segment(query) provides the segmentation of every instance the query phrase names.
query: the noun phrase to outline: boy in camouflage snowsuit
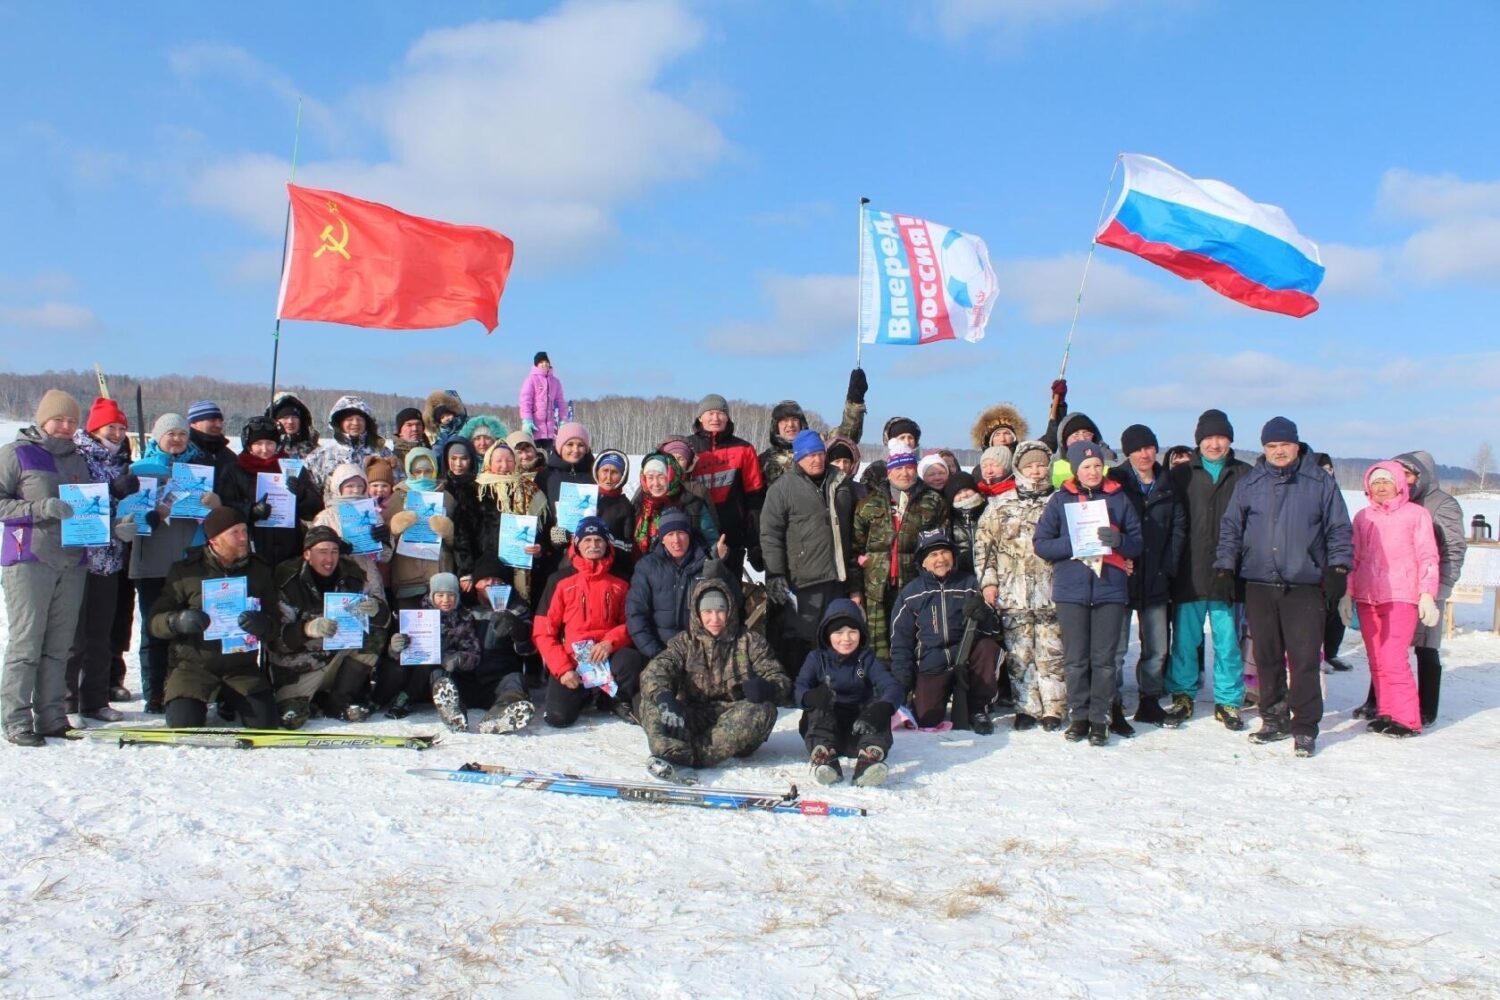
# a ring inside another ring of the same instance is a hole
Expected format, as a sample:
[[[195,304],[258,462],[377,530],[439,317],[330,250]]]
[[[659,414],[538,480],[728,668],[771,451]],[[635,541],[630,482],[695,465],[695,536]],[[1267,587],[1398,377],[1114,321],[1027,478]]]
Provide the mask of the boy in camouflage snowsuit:
[[[886,462],[887,480],[872,489],[856,508],[854,516],[854,550],[864,569],[864,611],[876,657],[884,661],[890,661],[890,614],[897,595],[920,571],[914,556],[918,537],[925,530],[948,528],[948,505],[942,496],[917,479],[915,454],[897,451]]]
[[[1015,694],[1015,729],[1029,729],[1039,718],[1048,731],[1058,728],[1066,714],[1066,694],[1061,633],[1052,599],[1052,564],[1036,555],[1033,546],[1034,531],[1053,489],[1048,473],[1050,454],[1042,442],[1026,441],[1016,447],[1016,489],[985,513],[979,524],[977,569],[985,599],[997,608],[1001,616],[1005,671],[1009,674]]]

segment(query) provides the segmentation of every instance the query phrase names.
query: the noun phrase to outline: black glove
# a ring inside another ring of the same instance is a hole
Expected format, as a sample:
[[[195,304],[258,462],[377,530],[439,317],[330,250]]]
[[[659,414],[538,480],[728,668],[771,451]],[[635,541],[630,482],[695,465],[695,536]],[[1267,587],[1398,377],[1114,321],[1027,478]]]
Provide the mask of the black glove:
[[[456,652],[445,655],[442,660],[442,669],[447,672],[451,673],[459,671],[463,662],[463,656]]]
[[[674,694],[669,691],[663,691],[656,697],[655,702],[664,733],[673,739],[684,740],[689,736],[683,707]]]
[[[972,594],[966,599],[963,611],[965,617],[977,623],[980,627],[989,628],[998,625],[998,617],[994,609],[985,603],[983,598],[979,593]]]
[[[821,684],[809,689],[802,698],[802,707],[808,711],[822,711],[831,708],[834,703],[835,697],[832,688],[825,684]]]
[[[771,576],[766,578],[765,588],[768,600],[775,605],[784,606],[789,602],[790,590],[787,580],[781,576]]]
[[[146,513],[144,519],[147,525],[154,530],[160,526],[161,520],[161,516],[155,508]]]
[[[263,611],[250,610],[240,614],[237,621],[238,627],[245,632],[259,639],[265,639],[271,637],[276,627],[275,619],[269,614]]]
[[[1122,540],[1121,532],[1113,526],[1102,526],[1097,529],[1097,537],[1101,544],[1103,544],[1113,549],[1118,547]]]
[[[210,625],[210,617],[201,610],[190,608],[169,614],[167,621],[168,627],[173,634],[183,636],[201,635]]]
[[[760,572],[765,572],[765,564],[761,547],[757,545],[752,547],[747,550],[747,560],[754,569]]]
[[[386,524],[382,522],[373,526],[370,531],[371,538],[377,542],[383,544],[389,542],[391,536],[390,527]]]
[[[1215,568],[1215,582],[1219,584],[1232,584],[1234,580],[1235,574],[1233,570],[1222,568]]]
[[[856,367],[851,371],[847,390],[846,399],[850,402],[863,405],[868,388],[868,380],[862,368]]]
[[[497,610],[490,613],[489,621],[496,637],[504,639],[512,635],[518,620],[516,615],[507,610]]]
[[[249,509],[249,519],[252,524],[265,520],[271,516],[272,512],[272,508],[264,495],[260,500],[253,504]]]
[[[1347,568],[1339,566],[1334,566],[1326,568],[1323,575],[1323,589],[1326,599],[1336,602],[1347,594]]]
[[[856,735],[873,735],[889,728],[896,708],[888,702],[882,701],[876,701],[867,706],[860,714],[851,729],[852,733]]]
[[[771,704],[775,702],[777,695],[775,685],[759,677],[750,676],[741,685],[744,700],[754,704]]]
[[[139,477],[128,472],[113,480],[109,485],[109,495],[116,500],[122,499],[137,492],[140,487]]]

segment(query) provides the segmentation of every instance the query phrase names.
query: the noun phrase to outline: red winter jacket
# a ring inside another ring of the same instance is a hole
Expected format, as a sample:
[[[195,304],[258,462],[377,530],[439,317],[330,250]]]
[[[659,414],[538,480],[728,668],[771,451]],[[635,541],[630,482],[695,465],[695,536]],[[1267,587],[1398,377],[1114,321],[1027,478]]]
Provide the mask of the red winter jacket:
[[[690,477],[707,488],[716,507],[720,525],[732,547],[757,547],[759,536],[759,515],[765,497],[766,487],[756,450],[750,443],[734,435],[733,421],[728,422],[723,432],[711,435],[695,421],[695,432],[689,440],[698,455]]]
[[[559,678],[577,666],[572,649],[573,643],[588,640],[608,642],[613,650],[631,646],[626,620],[626,600],[630,584],[610,572],[615,553],[612,548],[602,560],[590,560],[578,555],[576,544],[570,547],[568,555],[571,566],[560,569],[549,581],[539,603],[533,622],[533,640],[549,672]]]

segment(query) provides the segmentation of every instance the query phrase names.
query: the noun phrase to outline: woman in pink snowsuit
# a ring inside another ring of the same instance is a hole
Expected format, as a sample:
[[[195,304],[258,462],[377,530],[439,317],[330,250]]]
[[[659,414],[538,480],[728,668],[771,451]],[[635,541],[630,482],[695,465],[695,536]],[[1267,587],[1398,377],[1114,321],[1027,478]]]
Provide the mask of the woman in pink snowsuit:
[[[561,382],[553,372],[550,360],[545,351],[536,353],[532,370],[523,382],[519,394],[519,408],[524,431],[532,436],[537,447],[544,450],[550,448],[560,423],[568,419],[568,407]]]
[[[1340,600],[1339,612],[1348,625],[1353,605],[1357,603],[1361,631],[1366,648],[1377,704],[1377,718],[1368,725],[1371,730],[1395,737],[1418,735],[1422,726],[1418,694],[1407,654],[1419,619],[1425,627],[1438,625],[1439,559],[1431,517],[1421,504],[1411,503],[1404,469],[1393,461],[1378,462],[1367,471],[1364,479],[1369,505],[1353,519],[1354,557],[1346,596]]]

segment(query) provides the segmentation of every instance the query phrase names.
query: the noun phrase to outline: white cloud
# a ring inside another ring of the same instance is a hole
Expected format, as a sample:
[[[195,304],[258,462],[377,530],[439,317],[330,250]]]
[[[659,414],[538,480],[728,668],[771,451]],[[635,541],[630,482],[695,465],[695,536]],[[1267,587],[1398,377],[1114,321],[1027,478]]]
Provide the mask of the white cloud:
[[[1081,252],[1042,259],[998,261],[995,265],[999,282],[1001,300],[1019,304],[1028,323],[1039,326],[1052,326],[1070,323],[1086,257]],[[1150,281],[1120,265],[1104,260],[1097,251],[1089,269],[1082,307],[1082,319],[1091,322],[1155,322],[1179,317],[1186,309],[1181,297],[1164,291]]]
[[[286,74],[264,63],[242,48],[230,44],[202,42],[177,47],[168,54],[168,64],[173,71],[186,80],[193,81],[209,76],[229,76],[252,88],[264,89],[288,107],[295,107],[301,100],[303,114],[309,126],[327,136],[336,136],[340,130],[338,117],[330,108],[308,95]]]
[[[410,213],[496,228],[516,240],[518,266],[557,261],[593,249],[612,235],[614,207],[663,182],[693,175],[723,155],[727,144],[712,119],[660,86],[661,74],[703,42],[704,26],[675,0],[635,0],[610,3],[571,2],[535,20],[491,21],[431,31],[418,38],[390,80],[359,95],[358,102],[391,155],[384,161],[349,160],[314,162],[299,166],[298,182],[388,203]],[[196,203],[221,209],[266,233],[281,233],[287,164],[279,158],[260,154],[224,159],[199,174],[189,193]]]
[[[1424,175],[1394,168],[1383,174],[1376,205],[1385,215],[1418,222],[1422,226],[1395,251],[1403,270],[1426,284],[1463,282],[1492,287],[1500,285],[1500,181],[1467,181],[1450,174]]]
[[[771,275],[762,279],[762,293],[771,314],[766,321],[727,323],[705,334],[704,342],[713,348],[732,354],[758,356],[804,354],[823,349],[845,336],[852,347],[857,315],[857,278],[853,275]]]
[[[1359,247],[1336,243],[1325,243],[1320,246],[1320,254],[1326,271],[1324,280],[1318,291],[1319,297],[1384,293],[1391,291],[1391,274],[1392,252],[1383,247]]]
[[[1500,181],[1481,182],[1465,181],[1451,174],[1423,175],[1393,167],[1383,175],[1377,199],[1379,208],[1388,214],[1425,221],[1446,220],[1478,214],[1500,215]]]
[[[86,307],[60,302],[51,301],[32,306],[0,307],[0,324],[25,330],[69,332],[80,332],[92,329],[97,325],[97,320],[92,310]]]

